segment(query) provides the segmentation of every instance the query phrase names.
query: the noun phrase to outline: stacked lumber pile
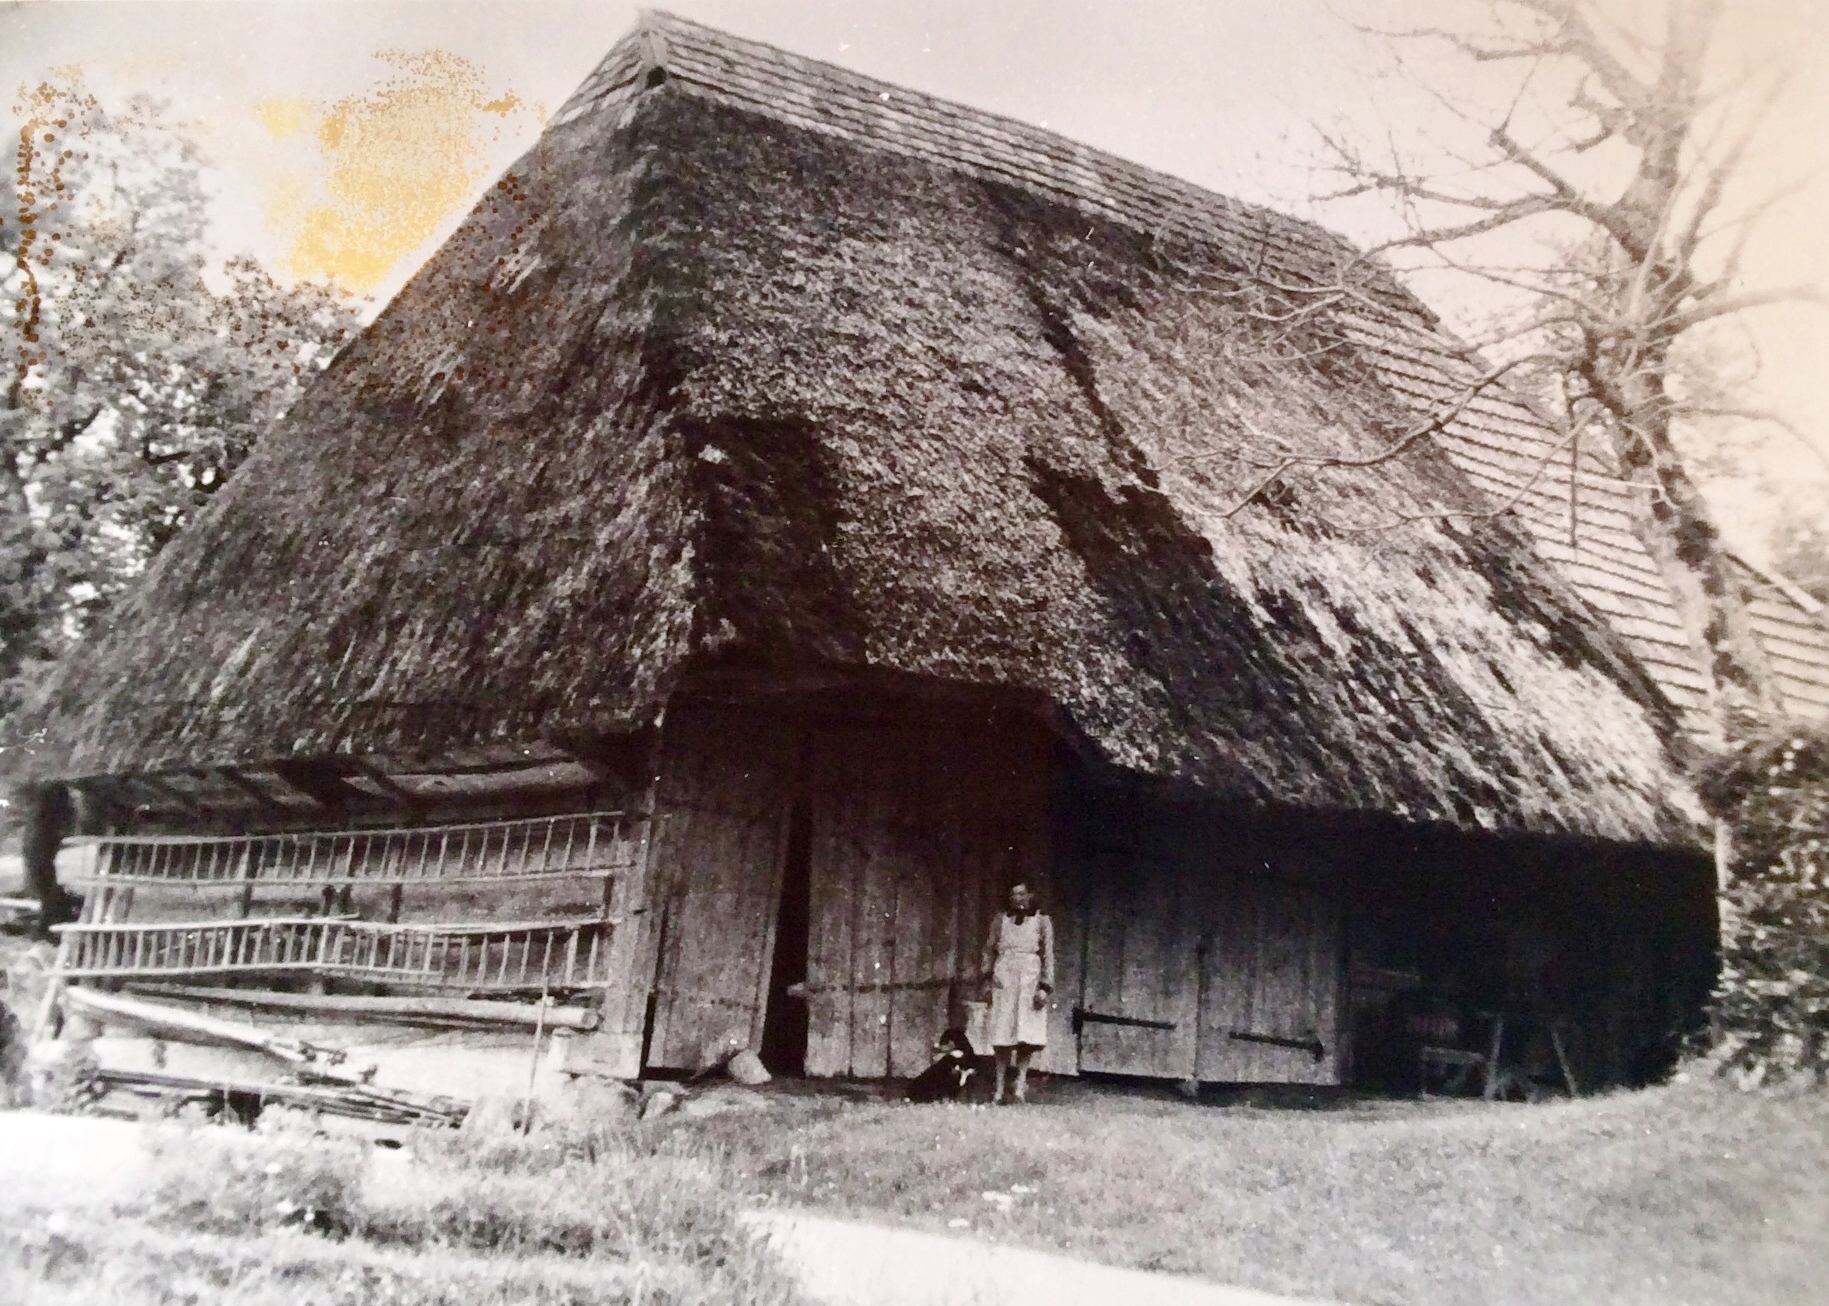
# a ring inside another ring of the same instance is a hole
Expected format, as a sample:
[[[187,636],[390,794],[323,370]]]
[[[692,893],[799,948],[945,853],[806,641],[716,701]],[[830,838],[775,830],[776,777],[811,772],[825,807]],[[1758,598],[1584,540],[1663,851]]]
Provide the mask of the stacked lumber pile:
[[[339,1047],[277,1027],[218,1015],[223,1008],[246,1007],[275,1011],[283,1021],[357,1017],[449,1029],[495,1029],[533,1026],[535,1057],[542,1032],[588,1030],[595,1024],[595,1012],[579,1008],[455,999],[378,998],[176,986],[146,986],[127,992],[107,992],[91,987],[65,987],[54,998],[64,1017],[67,1044],[107,1047],[113,1055],[96,1056],[93,1074],[96,1088],[172,1103],[263,1107],[275,1105],[393,1125],[454,1127],[461,1124],[473,1103],[462,1098],[377,1083],[377,1065]],[[187,1067],[166,1067],[166,1056],[181,1047],[192,1054],[214,1049],[220,1060],[186,1057]],[[144,1058],[122,1058],[121,1046],[149,1049]]]

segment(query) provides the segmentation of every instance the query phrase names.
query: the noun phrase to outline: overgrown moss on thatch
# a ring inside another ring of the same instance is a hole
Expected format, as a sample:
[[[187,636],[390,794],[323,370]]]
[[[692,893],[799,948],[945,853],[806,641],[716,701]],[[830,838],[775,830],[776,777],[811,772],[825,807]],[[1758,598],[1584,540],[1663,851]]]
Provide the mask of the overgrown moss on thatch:
[[[711,663],[891,671],[1045,693],[1114,763],[1239,798],[1521,829],[1670,842],[1693,837],[1666,747],[1670,711],[1605,627],[1546,569],[1503,515],[1438,525],[1427,511],[1485,506],[1446,460],[1426,446],[1368,469],[1297,467],[1241,502],[1289,457],[1365,457],[1401,438],[1412,421],[1326,311],[1206,243],[1142,231],[979,176],[717,104],[674,79],[621,108],[561,121],[262,446],[197,527],[171,548],[101,636],[62,672],[36,720],[39,773],[72,776],[338,751],[430,755],[483,742],[623,729],[651,719],[682,676]]]

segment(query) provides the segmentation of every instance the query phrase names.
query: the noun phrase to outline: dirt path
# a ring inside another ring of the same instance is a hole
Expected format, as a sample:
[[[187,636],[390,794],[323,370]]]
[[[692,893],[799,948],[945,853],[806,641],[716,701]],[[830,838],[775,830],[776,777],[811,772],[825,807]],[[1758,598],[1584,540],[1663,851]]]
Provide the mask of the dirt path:
[[[826,1306],[1174,1306],[1314,1306],[1318,1304],[1178,1276],[1119,1269],[1060,1255],[963,1238],[778,1209],[757,1210],[745,1217],[768,1235],[809,1296]],[[30,1111],[0,1111],[0,1184],[26,1195],[32,1204],[59,1207],[105,1206],[129,1197],[144,1183],[147,1163],[139,1124],[116,1120],[48,1115]],[[377,1152],[374,1159],[382,1183],[388,1168],[406,1164],[404,1153]]]
[[[1295,1299],[1178,1276],[1115,1268],[1055,1254],[920,1231],[787,1211],[757,1211],[749,1218],[765,1229],[810,1296],[828,1306],[1116,1306],[1316,1306]]]
[[[130,1121],[44,1114],[36,1111],[0,1111],[0,1185],[34,1206],[62,1207],[105,1206],[132,1196],[144,1182],[147,1159],[141,1140],[145,1127]]]

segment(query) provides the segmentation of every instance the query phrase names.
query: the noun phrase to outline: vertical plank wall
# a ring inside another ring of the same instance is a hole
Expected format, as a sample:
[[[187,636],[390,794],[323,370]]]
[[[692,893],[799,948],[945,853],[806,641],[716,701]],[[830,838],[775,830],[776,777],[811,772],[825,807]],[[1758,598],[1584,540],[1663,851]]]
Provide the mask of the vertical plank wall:
[[[656,940],[659,950],[653,1029],[647,1057],[650,1066],[695,1069],[738,1047],[760,1044],[784,849],[786,819],[801,752],[801,734],[792,721],[710,703],[675,701],[663,726],[650,863],[665,909]]]

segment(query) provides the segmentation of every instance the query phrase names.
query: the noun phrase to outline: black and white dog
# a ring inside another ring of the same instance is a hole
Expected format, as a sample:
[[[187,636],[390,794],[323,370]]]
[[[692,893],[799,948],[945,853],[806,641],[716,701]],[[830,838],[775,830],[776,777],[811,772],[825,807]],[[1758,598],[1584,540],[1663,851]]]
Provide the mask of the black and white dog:
[[[928,1103],[961,1097],[976,1071],[976,1054],[964,1030],[955,1026],[946,1030],[934,1045],[935,1061],[910,1083],[908,1094],[910,1101]]]

